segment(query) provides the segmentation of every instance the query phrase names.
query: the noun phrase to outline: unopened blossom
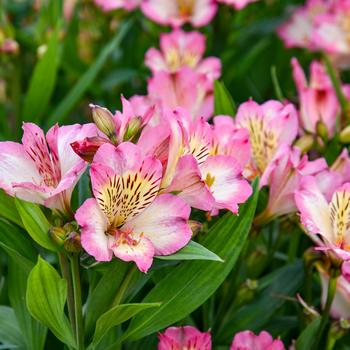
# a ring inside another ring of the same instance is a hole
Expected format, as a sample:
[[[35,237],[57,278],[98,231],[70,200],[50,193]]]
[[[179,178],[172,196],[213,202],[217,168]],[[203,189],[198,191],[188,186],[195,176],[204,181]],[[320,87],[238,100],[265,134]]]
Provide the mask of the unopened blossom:
[[[163,33],[160,37],[160,50],[151,47],[147,52],[145,58],[145,64],[151,69],[153,73],[160,71],[172,73],[179,71],[183,67],[189,67],[200,73],[205,74],[211,83],[220,77],[221,69],[221,63],[219,59],[215,57],[210,57],[203,59],[203,55],[205,50],[205,36],[199,32],[185,32],[179,29],[178,29],[168,33]]]
[[[196,27],[200,27],[209,23],[214,16],[217,10],[217,5],[215,0],[166,0],[168,1],[160,0],[142,0],[141,9],[145,15],[152,20],[162,25],[170,25],[174,27],[181,27],[184,23],[189,23]]]
[[[331,170],[336,173],[340,175],[342,184],[348,182],[350,182],[350,159],[348,150],[345,147],[340,154],[334,162],[331,167]]]
[[[96,5],[98,5],[102,10],[107,12],[113,10],[122,8],[128,11],[130,11],[134,9],[139,6],[142,0],[94,0]]]
[[[189,111],[193,119],[201,117],[208,119],[212,116],[214,110],[213,91],[213,85],[209,86],[206,75],[195,71],[188,67],[184,67],[175,73],[169,73],[162,71],[157,72],[148,80],[148,98],[161,109],[181,107]]]
[[[296,9],[289,20],[280,27],[277,32],[287,47],[300,47],[304,48],[315,49],[315,45],[313,38],[315,27],[315,18],[320,14],[326,13],[330,6],[331,1],[327,0],[307,0],[304,6],[302,6]]]
[[[242,331],[236,334],[231,345],[230,350],[285,350],[283,342],[279,339],[274,340],[270,334],[266,331],[262,331],[256,336],[252,331],[248,330],[246,331]]]
[[[316,179],[312,177],[304,177],[301,182],[301,189],[295,193],[295,198],[297,207],[300,213],[302,223],[306,229],[311,234],[318,234],[322,237],[325,247],[323,250],[331,250],[343,260],[350,260],[350,235],[348,231],[350,214],[350,183],[346,183],[334,191],[331,200],[327,200],[322,192]]]
[[[152,263],[154,255],[165,255],[172,254],[186,245],[190,240],[192,232],[188,223],[190,212],[190,206],[177,196],[170,194],[159,194],[160,185],[162,176],[162,164],[153,156],[144,156],[140,147],[129,142],[125,142],[116,147],[108,143],[101,146],[97,152],[92,163],[90,173],[94,198],[87,199],[76,213],[75,217],[81,228],[81,242],[84,249],[98,261],[110,261],[113,255],[124,261],[134,261],[141,271],[147,272]]]
[[[280,102],[272,100],[268,101],[261,105],[258,104],[251,100],[240,105],[236,117],[236,126],[242,128],[248,129],[251,148],[251,159],[245,170],[245,176],[253,179],[256,175],[261,176],[276,153],[281,145],[291,145],[296,137],[298,130],[298,123],[297,114],[295,108],[292,104],[283,104]]]
[[[241,10],[242,9],[250,3],[252,3],[257,1],[259,0],[217,0],[217,2],[232,6],[233,7],[237,10]]]
[[[335,295],[333,301],[331,305],[330,312],[331,317],[335,319],[345,319],[350,320],[350,283],[343,271],[342,274],[337,278]],[[326,300],[328,292],[329,279],[329,275],[325,269],[317,262],[316,266],[320,276],[321,281],[322,293],[321,298],[322,306],[326,305]],[[349,262],[344,262],[343,265],[348,263]]]
[[[318,123],[322,123],[326,128],[328,132],[328,136],[331,137],[334,135],[336,124],[340,111],[340,106],[334,89],[331,81],[323,65],[317,61],[313,61],[310,66],[310,80],[308,84],[304,73],[297,59],[293,58],[292,61],[293,73],[293,77],[298,91],[300,104],[300,118],[301,126],[307,131],[311,133],[316,133]]]
[[[70,145],[74,141],[97,135],[96,127],[92,124],[63,126],[54,125],[45,136],[42,130],[37,125],[30,123],[23,123],[23,132],[22,144],[14,142],[0,142],[0,187],[5,190],[8,194],[32,202],[42,204],[49,208],[56,209],[64,213],[70,213],[70,200],[72,192],[78,180],[86,168],[87,163],[75,154]]]
[[[211,334],[208,332],[201,332],[197,329],[191,326],[185,326],[183,327],[170,327],[163,333],[159,333],[158,338],[159,336],[158,350],[183,350],[187,349],[190,350],[212,350],[211,338]]]
[[[269,185],[269,197],[267,207],[261,216],[261,219],[270,219],[279,216],[291,213],[296,211],[294,196],[295,191],[299,190],[301,185],[301,181],[304,176],[314,176],[321,174],[323,182],[327,180],[321,173],[327,170],[328,166],[324,158],[320,158],[310,162],[307,155],[301,156],[300,149],[291,146],[283,145],[278,151],[268,166],[261,179],[261,187]]]

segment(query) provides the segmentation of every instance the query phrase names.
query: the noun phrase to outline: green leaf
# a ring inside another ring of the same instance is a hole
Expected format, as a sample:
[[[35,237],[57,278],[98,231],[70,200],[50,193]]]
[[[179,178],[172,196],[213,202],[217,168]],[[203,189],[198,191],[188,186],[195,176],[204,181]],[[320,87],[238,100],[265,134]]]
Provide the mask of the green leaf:
[[[161,303],[136,303],[134,304],[126,304],[118,305],[112,308],[102,315],[97,321],[94,335],[92,345],[93,347],[97,345],[112,327],[114,327],[126,321],[134,316],[140,312],[150,308],[160,307]]]
[[[220,331],[216,333],[216,337],[222,341],[229,341],[232,335],[242,330],[249,329],[253,331],[257,331],[264,327],[264,326],[285,302],[287,297],[294,296],[302,284],[304,279],[304,275],[303,271],[302,262],[299,260],[292,264],[283,267],[262,278],[258,283],[258,289],[265,287],[260,294],[255,297],[252,303],[244,305],[236,311],[230,320],[224,325]],[[265,280],[269,283],[267,287]]]
[[[54,30],[46,51],[42,57],[37,63],[36,65],[30,81],[28,91],[25,96],[22,117],[23,120],[30,120],[35,122],[39,122],[48,105],[54,89],[57,75],[59,58],[58,47],[59,44],[58,39],[58,30]]]
[[[198,243],[191,240],[186,246],[174,254],[170,255],[162,256],[156,256],[156,258],[164,260],[207,260],[223,262],[223,260],[217,255]]]
[[[221,264],[211,261],[193,261],[183,262],[170,273],[153,288],[144,299],[142,303],[162,302],[162,305],[156,310],[147,310],[141,314],[133,318],[127,331],[122,338],[122,340],[128,339],[135,340],[146,336],[182,319],[204,303],[216,290],[221,284],[233,268],[242,249],[247,238],[254,216],[258,196],[257,181],[254,185],[255,190],[249,201],[240,207],[240,212],[239,216],[228,213],[213,226],[203,241],[206,247],[215,253],[219,253],[225,262]]]
[[[235,116],[235,114],[236,108],[232,97],[226,88],[223,82],[218,81],[214,81],[214,111],[215,115],[224,115]]]
[[[321,322],[321,318],[319,317],[313,320],[303,331],[299,336],[297,339],[296,344],[296,350],[307,350],[311,349],[313,344],[315,340],[315,338]]]
[[[89,88],[100,71],[110,54],[117,49],[128,30],[131,26],[132,22],[129,20],[121,25],[119,29],[113,39],[104,47],[99,55],[95,61],[85,73],[81,77],[77,84],[73,87],[65,98],[61,102],[54,111],[51,116],[47,121],[47,124],[50,125],[57,122],[62,122],[70,111],[75,105],[83,95],[85,91]]]
[[[14,198],[8,195],[1,189],[0,190],[0,216],[1,216],[11,221],[19,226],[24,227],[21,219],[16,208],[15,201],[14,203]]]
[[[75,347],[75,342],[69,322],[64,312],[64,308],[67,297],[67,284],[65,280],[61,278],[55,269],[48,263],[39,256],[38,262],[29,275],[28,280],[26,299],[28,309],[33,317],[38,320],[50,329],[55,336],[60,340],[70,346]]]
[[[22,335],[17,321],[13,309],[7,306],[0,306],[0,343],[3,343],[5,345],[4,349],[16,348],[16,350],[25,350],[26,348],[24,339]]]
[[[40,245],[49,250],[53,251],[57,251],[58,249],[50,238],[48,232],[51,226],[39,206],[33,203],[27,202],[16,198],[15,201],[16,206],[25,228],[31,237]]]

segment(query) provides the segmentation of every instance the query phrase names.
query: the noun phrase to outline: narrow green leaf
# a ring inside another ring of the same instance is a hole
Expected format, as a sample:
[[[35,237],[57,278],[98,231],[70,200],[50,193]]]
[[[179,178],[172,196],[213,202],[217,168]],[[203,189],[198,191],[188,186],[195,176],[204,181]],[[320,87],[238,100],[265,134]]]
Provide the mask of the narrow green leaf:
[[[39,122],[48,105],[53,92],[56,80],[59,60],[58,47],[59,44],[58,39],[58,30],[53,31],[53,32],[47,47],[46,51],[42,57],[37,63],[34,69],[24,101],[22,117],[23,120],[30,120],[35,122]]]
[[[100,54],[95,61],[85,73],[81,77],[77,84],[73,87],[65,98],[61,102],[54,111],[51,116],[47,121],[47,124],[50,125],[57,122],[62,122],[70,111],[75,105],[83,95],[85,91],[89,88],[100,71],[110,54],[117,49],[128,30],[131,26],[131,21],[129,20],[121,25],[119,29],[114,37],[102,50]]]
[[[232,97],[226,88],[223,82],[218,81],[214,81],[214,111],[215,115],[224,115],[235,116],[235,114],[236,108]]]
[[[170,273],[154,287],[144,299],[142,303],[160,302],[163,304],[156,310],[147,310],[141,314],[133,318],[127,331],[122,338],[122,340],[128,339],[135,340],[148,335],[184,318],[207,300],[221,284],[233,268],[247,238],[255,212],[258,195],[257,182],[255,182],[254,187],[255,189],[254,194],[245,204],[241,206],[239,216],[228,213],[211,229],[203,242],[207,248],[215,253],[219,253],[225,262],[221,264],[211,261],[193,261],[183,262]]]
[[[0,216],[5,218],[18,225],[19,226],[24,227],[21,219],[18,213],[14,200],[14,198],[8,195],[1,189],[0,190]]]
[[[283,102],[285,98],[284,98],[281,87],[279,83],[279,81],[277,75],[276,66],[272,66],[271,69],[271,76],[275,93],[276,96],[279,101]]]
[[[26,348],[24,339],[22,335],[17,321],[13,309],[7,306],[0,306],[0,343],[4,343],[4,349],[9,349],[14,348],[17,350],[25,350]]]
[[[164,260],[207,260],[223,262],[223,260],[217,255],[198,243],[191,240],[186,246],[174,254],[165,256],[156,256],[156,258]]]
[[[48,263],[39,256],[38,262],[31,272],[28,278],[26,300],[28,309],[33,317],[49,328],[58,339],[70,346],[75,347],[75,342],[69,322],[64,312],[64,308],[67,297],[67,284],[65,280],[61,278],[55,269]]]
[[[150,308],[160,307],[161,303],[136,303],[134,304],[126,304],[118,305],[112,308],[102,315],[97,321],[94,335],[92,345],[93,347],[97,345],[108,332],[111,328],[116,326],[126,321],[134,316],[140,312]]]
[[[50,238],[48,232],[51,226],[39,206],[33,203],[27,202],[16,198],[15,201],[16,206],[25,228],[31,237],[40,245],[49,250],[53,251],[57,251],[57,248],[53,242]]]
[[[296,350],[310,350],[315,340],[315,338],[321,322],[321,318],[319,317],[315,319],[303,330],[303,331],[299,336],[296,342]]]

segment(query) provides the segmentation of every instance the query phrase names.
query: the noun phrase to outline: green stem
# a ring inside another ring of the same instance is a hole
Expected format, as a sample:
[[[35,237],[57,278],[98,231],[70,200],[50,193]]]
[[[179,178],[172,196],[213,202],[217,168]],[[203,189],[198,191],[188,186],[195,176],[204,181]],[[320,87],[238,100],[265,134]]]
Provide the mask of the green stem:
[[[74,254],[71,258],[72,280],[73,280],[74,302],[75,315],[76,335],[78,350],[85,350],[84,343],[84,329],[82,309],[81,285],[80,281],[79,262],[79,254]]]
[[[121,285],[112,303],[111,308],[120,304],[131,281],[137,271],[136,265],[134,265],[128,272]]]
[[[323,53],[323,59],[325,63],[327,70],[329,76],[332,82],[332,84],[335,90],[337,98],[341,107],[343,113],[345,117],[349,122],[350,118],[350,107],[349,102],[345,96],[342,89],[341,82],[327,54]]]
[[[337,279],[338,275],[337,275],[335,270],[333,269],[332,269],[330,274],[328,286],[327,297],[326,302],[322,316],[321,322],[318,330],[317,333],[315,341],[313,345],[313,350],[316,350],[320,348],[318,346],[321,339],[329,318],[329,315],[332,303],[335,295],[337,284]]]
[[[74,298],[72,282],[70,273],[69,268],[69,264],[67,258],[64,253],[60,252],[58,254],[61,271],[63,277],[67,282],[67,297],[68,313],[73,332],[74,335],[76,331],[75,319],[74,302]]]
[[[271,76],[275,93],[275,94],[279,101],[283,102],[285,99],[283,95],[282,90],[279,83],[277,75],[276,66],[272,66],[271,69]]]

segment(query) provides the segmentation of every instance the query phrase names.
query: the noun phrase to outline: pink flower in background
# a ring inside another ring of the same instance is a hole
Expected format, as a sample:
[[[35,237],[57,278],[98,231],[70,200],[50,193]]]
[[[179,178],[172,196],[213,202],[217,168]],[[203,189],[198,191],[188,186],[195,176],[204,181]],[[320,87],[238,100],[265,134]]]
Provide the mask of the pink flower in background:
[[[139,147],[126,141],[117,147],[107,143],[101,146],[94,157],[90,173],[94,198],[86,200],[76,213],[75,217],[81,228],[81,242],[84,249],[98,261],[111,261],[113,254],[124,261],[134,261],[141,271],[147,272],[152,263],[154,255],[165,255],[172,254],[186,245],[191,238],[192,232],[188,224],[190,208],[184,201],[172,194],[166,194],[158,195],[162,176],[162,167],[160,161],[152,156],[143,156],[142,151]]]
[[[316,16],[320,14],[326,13],[326,12],[330,6],[330,1],[318,0],[308,0],[304,6],[298,8],[292,15],[290,19],[277,30],[278,34],[284,42],[287,47],[300,47],[304,48],[315,49],[315,45],[313,41],[313,34],[315,25],[314,22]]]
[[[186,349],[191,350],[211,350],[212,346],[211,341],[211,336],[209,332],[201,332],[195,328],[191,326],[185,326],[183,327],[170,327],[163,333],[159,333],[159,337],[158,350],[182,350]]]
[[[209,23],[214,16],[217,10],[217,5],[214,0],[166,0],[168,1],[160,0],[144,0],[141,5],[141,8],[145,16],[149,17],[152,20],[162,25],[170,25],[174,27],[181,27],[184,23],[189,23],[196,27],[200,27]]]
[[[350,320],[350,284],[347,273],[348,272],[347,267],[343,271],[341,275],[337,279],[337,283],[335,295],[332,303],[330,311],[330,315],[335,319],[345,319]],[[316,264],[317,269],[318,269],[321,281],[322,293],[321,299],[323,307],[325,306],[328,291],[329,277],[327,272],[320,264]],[[342,264],[349,264],[349,262],[345,262]]]
[[[322,193],[320,187],[315,178],[311,177],[304,177],[301,182],[301,189],[295,193],[296,204],[301,216],[301,221],[309,233],[314,234],[320,234],[323,240],[325,246],[322,250],[331,250],[343,260],[350,260],[350,235],[348,230],[350,217],[350,183],[346,183],[340,187],[334,192],[329,202]]]
[[[322,122],[326,126],[330,137],[334,135],[337,118],[340,111],[340,106],[335,91],[328,75],[323,65],[316,61],[312,61],[310,68],[310,82],[308,83],[304,73],[296,58],[292,59],[293,74],[294,80],[298,91],[300,103],[300,118],[301,125],[307,132],[316,133],[316,127],[318,122]],[[346,92],[346,86],[343,92]]]
[[[94,0],[96,5],[97,5],[104,11],[111,11],[117,9],[122,8],[128,11],[130,11],[134,9],[140,5],[142,1],[143,0]]]
[[[217,0],[217,2],[222,3],[227,5],[231,5],[233,7],[237,10],[240,10],[246,6],[250,3],[252,3],[257,1],[259,0]]]
[[[293,143],[298,131],[298,124],[297,113],[294,106],[290,104],[285,105],[277,101],[268,101],[261,105],[251,100],[240,105],[236,118],[236,123],[237,127],[248,129],[251,148],[251,159],[245,170],[245,176],[249,178],[253,178],[258,175],[262,175],[279,148],[282,144],[289,145]]]
[[[188,67],[207,76],[209,82],[219,78],[221,73],[221,63],[219,59],[215,57],[210,57],[202,59],[205,49],[205,36],[198,32],[185,32],[179,29],[178,29],[168,33],[163,33],[160,37],[160,51],[154,48],[150,48],[147,52],[145,58],[145,63],[152,71],[154,73],[161,71],[172,73],[179,71],[182,67]]]
[[[97,135],[97,129],[93,124],[64,126],[60,127],[56,125],[51,128],[45,136],[42,130],[34,124],[30,123],[24,123],[23,128],[24,132],[21,144],[13,142],[0,142],[0,187],[5,190],[8,194],[32,202],[42,204],[50,208],[66,213],[70,213],[70,201],[72,191],[80,177],[86,168],[87,163],[74,153],[70,145],[74,141]]]
[[[184,67],[175,73],[156,72],[153,77],[148,80],[148,97],[161,109],[174,108],[181,107],[189,111],[193,119],[201,117],[208,119],[212,116],[214,108],[213,95],[213,85],[208,86],[207,76],[203,74],[194,71],[188,67]]]
[[[299,190],[300,188],[301,179],[305,176],[314,176],[328,169],[325,159],[321,158],[314,161],[309,161],[307,155],[301,156],[300,150],[286,145],[283,145],[278,151],[268,166],[261,179],[260,183],[261,187],[268,185],[270,189],[267,207],[262,215],[265,218],[270,218],[279,216],[294,212],[296,211],[294,196],[295,191]]]
[[[333,164],[332,163],[331,169],[341,177],[341,180],[342,184],[348,182],[350,182],[350,159],[348,149],[344,148],[338,157]]]
[[[251,331],[247,330],[248,331],[243,331],[236,334],[231,345],[230,350],[286,350],[282,341],[278,339],[274,340],[271,335],[267,331],[263,331],[256,335]]]

